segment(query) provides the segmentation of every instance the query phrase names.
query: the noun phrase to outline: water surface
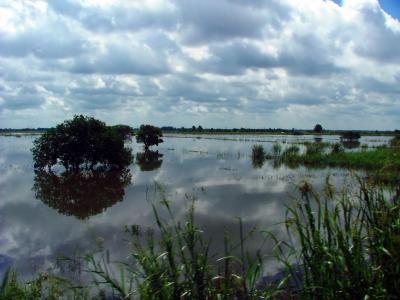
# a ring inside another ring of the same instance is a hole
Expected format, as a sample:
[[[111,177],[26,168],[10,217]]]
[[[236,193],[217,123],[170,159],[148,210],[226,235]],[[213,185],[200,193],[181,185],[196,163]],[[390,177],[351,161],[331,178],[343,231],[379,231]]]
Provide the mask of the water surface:
[[[312,136],[291,136],[208,135],[204,136],[167,136],[157,149],[162,156],[152,164],[132,163],[127,174],[103,174],[78,178],[64,178],[35,174],[30,150],[34,137],[0,137],[0,275],[12,264],[24,274],[30,274],[38,270],[60,270],[55,263],[56,259],[64,255],[69,256],[91,252],[101,247],[109,249],[116,260],[123,260],[127,254],[125,225],[139,225],[145,228],[155,225],[149,201],[157,203],[162,197],[171,200],[173,209],[178,219],[183,217],[191,201],[195,199],[197,224],[206,229],[206,234],[213,239],[215,252],[221,248],[224,232],[230,230],[232,237],[238,234],[238,218],[242,219],[246,231],[268,229],[282,238],[286,236],[283,226],[278,224],[284,219],[286,207],[290,202],[290,195],[295,195],[295,184],[307,179],[320,188],[327,174],[331,175],[333,183],[340,186],[346,179],[350,171],[340,169],[310,170],[303,168],[291,169],[284,166],[276,168],[268,160],[263,166],[254,167],[250,157],[252,144],[261,143],[268,151],[276,141],[287,144],[314,140]],[[387,143],[390,137],[362,137],[360,143],[375,146]],[[257,249],[263,242],[260,235],[247,246],[251,249]],[[143,148],[132,141],[130,145],[136,157]],[[334,142],[339,141],[339,136],[323,136],[323,141]],[[272,243],[267,241],[264,245],[265,253],[271,252]]]

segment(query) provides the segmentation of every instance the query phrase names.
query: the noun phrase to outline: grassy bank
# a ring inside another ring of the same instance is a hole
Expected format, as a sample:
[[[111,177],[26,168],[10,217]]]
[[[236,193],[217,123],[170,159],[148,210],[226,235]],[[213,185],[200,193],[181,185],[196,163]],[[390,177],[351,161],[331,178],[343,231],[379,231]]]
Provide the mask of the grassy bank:
[[[177,221],[171,211],[169,202],[165,198],[160,206],[153,206],[155,227],[150,230],[143,231],[138,227],[127,228],[131,238],[130,262],[112,265],[107,253],[102,257],[91,255],[85,257],[87,273],[94,279],[83,287],[47,274],[41,274],[29,283],[18,282],[14,272],[9,272],[4,278],[0,288],[0,299],[230,299],[395,299],[400,288],[400,255],[398,251],[400,244],[400,190],[386,191],[362,181],[350,190],[335,191],[327,179],[324,191],[317,193],[307,182],[298,186],[298,196],[288,208],[285,224],[292,243],[285,243],[270,234],[269,241],[275,243],[275,258],[282,266],[283,270],[279,276],[263,277],[263,253],[261,248],[257,255],[250,255],[246,250],[247,235],[239,225],[239,244],[232,244],[228,236],[225,237],[225,252],[220,254],[210,252],[210,241],[205,238],[202,230],[196,226],[194,205],[190,207],[185,220]],[[166,220],[160,217],[160,209],[164,209],[169,216]]]
[[[264,159],[273,159],[276,166],[282,163],[292,167],[297,167],[303,165],[310,168],[324,168],[328,167],[360,170],[367,171],[370,178],[378,182],[394,183],[398,183],[400,179],[400,155],[399,138],[397,137],[391,141],[389,145],[380,146],[376,148],[361,147],[361,151],[345,151],[342,144],[314,143],[308,142],[304,143],[305,151],[301,152],[297,145],[293,145],[282,151],[282,145],[278,144],[274,144],[270,153],[265,154]],[[258,153],[264,153],[264,149],[258,149]]]

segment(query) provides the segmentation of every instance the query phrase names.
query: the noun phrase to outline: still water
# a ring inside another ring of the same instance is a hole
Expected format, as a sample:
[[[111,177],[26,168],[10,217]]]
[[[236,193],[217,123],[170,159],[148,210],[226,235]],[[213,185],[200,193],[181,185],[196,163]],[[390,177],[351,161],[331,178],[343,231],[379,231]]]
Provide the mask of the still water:
[[[100,247],[111,251],[114,260],[123,260],[128,255],[124,230],[125,225],[138,225],[144,228],[155,225],[150,203],[158,203],[163,197],[171,200],[174,213],[178,219],[183,218],[191,200],[195,199],[196,223],[205,230],[205,234],[212,239],[215,251],[220,250],[225,230],[233,237],[238,234],[238,217],[243,220],[245,232],[255,228],[257,232],[266,229],[283,238],[287,237],[283,225],[278,223],[284,219],[286,207],[296,193],[295,185],[306,179],[320,189],[326,177],[329,173],[334,184],[338,186],[346,182],[350,171],[338,169],[311,170],[301,167],[294,170],[284,166],[275,167],[268,161],[262,166],[254,167],[250,157],[252,144],[261,143],[268,151],[276,141],[289,145],[294,142],[313,141],[313,136],[264,136],[209,135],[204,136],[167,136],[157,149],[163,156],[149,164],[132,163],[127,173],[121,174],[112,173],[64,178],[35,174],[30,150],[34,137],[29,136],[15,137],[0,137],[0,276],[12,264],[26,277],[38,270],[63,271],[55,262],[62,256],[72,257],[95,251]],[[256,249],[263,245],[264,253],[270,253],[273,242],[263,240],[259,234],[247,245],[249,249]],[[359,142],[373,146],[387,143],[390,137],[363,137]],[[132,141],[129,145],[135,155],[143,148]],[[339,136],[324,136],[323,140],[329,142],[339,141]]]

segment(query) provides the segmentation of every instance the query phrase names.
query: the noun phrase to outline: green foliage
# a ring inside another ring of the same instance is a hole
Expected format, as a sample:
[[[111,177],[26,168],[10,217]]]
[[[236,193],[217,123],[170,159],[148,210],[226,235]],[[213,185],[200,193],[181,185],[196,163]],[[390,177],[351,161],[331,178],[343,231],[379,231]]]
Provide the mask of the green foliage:
[[[300,149],[297,145],[291,145],[290,147],[286,148],[282,154],[282,156],[288,156],[297,155],[299,153]]]
[[[274,143],[272,147],[272,155],[273,157],[277,157],[281,154],[282,150],[282,146],[278,143]]]
[[[257,299],[271,294],[270,290],[256,290],[256,283],[262,273],[262,258],[258,255],[252,258],[246,252],[244,244],[247,237],[244,235],[241,221],[239,221],[240,235],[240,256],[234,256],[231,252],[233,248],[226,236],[225,241],[225,252],[222,258],[210,253],[210,241],[204,238],[203,233],[195,224],[194,201],[190,207],[184,222],[178,222],[171,210],[170,202],[164,198],[161,203],[168,216],[167,220],[162,218],[160,209],[153,205],[156,228],[142,231],[140,227],[135,226],[126,229],[131,235],[132,257],[135,263],[121,265],[120,276],[115,276],[111,270],[107,255],[101,259],[91,256],[87,258],[89,269],[95,277],[95,282],[100,286],[107,285],[115,296],[125,299],[135,299],[136,295],[140,299]]]
[[[400,135],[396,135],[395,137],[391,139],[390,144],[390,146],[396,148],[400,148]]]
[[[331,145],[331,154],[336,154],[344,152],[344,147],[339,143],[335,143]]]
[[[323,129],[322,125],[318,124],[315,125],[313,130],[315,131],[313,132],[320,133],[324,130]]]
[[[66,170],[71,170],[78,171],[81,167],[93,169],[98,164],[105,166],[121,168],[129,164],[132,159],[132,155],[129,149],[124,148],[124,139],[126,135],[121,133],[124,131],[118,128],[108,127],[102,122],[93,118],[80,115],[75,117],[71,120],[67,120],[46,132],[34,141],[34,145],[32,150],[35,168],[42,169],[46,167],[50,168],[54,165],[58,163],[62,164]]]
[[[122,140],[130,140],[133,135],[134,135],[134,131],[133,128],[127,125],[115,125],[113,126],[109,126],[110,130],[114,131]]]
[[[18,281],[16,270],[8,269],[3,277],[0,288],[0,300],[35,300],[44,299],[48,300],[67,299],[87,299],[83,290],[79,291],[72,289],[68,282],[57,277],[44,273],[38,274],[32,281],[25,283]]]
[[[306,150],[306,155],[312,155],[319,154],[323,152],[326,146],[326,144],[325,143],[317,142],[311,143],[307,142],[306,144],[305,142]]]
[[[390,197],[380,189],[370,187],[363,182],[359,183],[358,192],[354,194],[349,190],[340,193],[333,190],[328,178],[324,191],[317,194],[307,182],[298,187],[302,198],[295,202],[288,210],[286,225],[289,234],[295,234],[301,247],[294,241],[289,247],[292,258],[285,255],[287,248],[281,243],[277,244],[278,254],[281,260],[287,265],[292,276],[300,283],[298,287],[298,296],[303,299],[397,299],[400,283],[400,255],[398,251],[400,244],[400,201],[398,191]],[[301,271],[296,273],[292,264],[294,257]]]
[[[266,159],[266,153],[263,146],[258,144],[252,146],[252,154],[251,158],[252,160],[252,164],[254,168],[260,168],[263,166]]]
[[[273,158],[276,167],[283,163],[293,168],[302,165],[318,168],[337,167],[364,170],[368,171],[368,175],[370,180],[376,183],[390,184],[397,183],[400,178],[400,155],[398,148],[383,146],[368,150],[364,148],[363,151],[345,152],[342,144],[338,143],[331,145],[331,150],[328,154],[323,150],[330,144],[324,143],[313,143],[305,142],[306,151],[303,155],[295,151],[287,150],[278,156],[268,156],[268,158]]]
[[[163,142],[164,141],[160,138],[163,136],[160,128],[150,125],[141,125],[136,135],[136,139],[137,143],[143,143],[145,148],[145,151],[148,151],[149,147],[153,145],[157,145],[158,147],[158,144]]]
[[[359,132],[355,131],[346,131],[342,133],[341,136],[342,141],[357,141],[361,136]]]

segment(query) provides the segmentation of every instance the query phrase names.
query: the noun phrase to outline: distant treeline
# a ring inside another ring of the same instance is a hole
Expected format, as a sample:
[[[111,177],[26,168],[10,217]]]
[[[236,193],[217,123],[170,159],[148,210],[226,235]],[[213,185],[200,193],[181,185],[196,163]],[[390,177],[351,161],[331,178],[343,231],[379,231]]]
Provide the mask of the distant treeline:
[[[284,134],[298,135],[309,134],[316,134],[314,130],[310,129],[299,129],[291,128],[293,129],[273,128],[232,128],[228,129],[224,128],[204,128],[201,126],[183,127],[179,127],[165,126],[160,129],[166,133],[261,133]],[[354,132],[358,132],[362,135],[387,135],[400,134],[400,130],[397,129],[392,131],[390,130],[383,131],[375,130],[354,130]],[[327,134],[336,134],[340,135],[347,130],[324,130],[320,133]]]
[[[18,129],[10,128],[0,128],[0,133],[20,132],[22,133],[27,132],[44,132],[51,128],[42,128],[38,127],[40,128],[22,128]]]
[[[202,126],[182,127],[164,126],[160,129],[166,133],[227,133],[225,134],[234,133],[260,133],[283,134],[299,135],[308,134],[315,134],[315,131],[311,129],[299,129],[291,128],[293,129],[273,128],[203,128]],[[38,133],[47,131],[49,128],[37,127],[39,128],[22,128],[18,129],[10,128],[0,128],[0,133],[12,133],[36,132]],[[358,132],[362,135],[387,135],[400,134],[400,130],[397,129],[392,131],[390,130],[381,131],[379,130],[355,130],[353,131]],[[321,132],[324,134],[337,134],[339,135],[346,130],[327,130],[325,129]],[[139,128],[134,128],[135,133]]]

